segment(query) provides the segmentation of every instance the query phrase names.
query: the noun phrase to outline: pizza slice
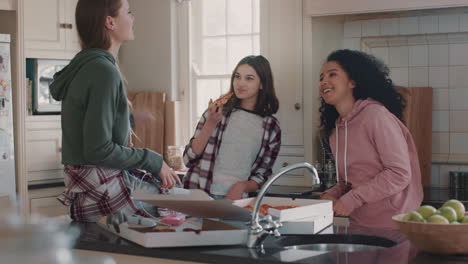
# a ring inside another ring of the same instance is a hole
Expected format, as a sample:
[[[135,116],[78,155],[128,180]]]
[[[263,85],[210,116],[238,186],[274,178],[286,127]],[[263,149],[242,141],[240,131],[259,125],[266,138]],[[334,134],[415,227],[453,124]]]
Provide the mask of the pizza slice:
[[[234,93],[232,92],[230,92],[220,97],[214,101],[210,103],[209,108],[217,106],[221,106],[227,103],[230,98],[231,98]]]

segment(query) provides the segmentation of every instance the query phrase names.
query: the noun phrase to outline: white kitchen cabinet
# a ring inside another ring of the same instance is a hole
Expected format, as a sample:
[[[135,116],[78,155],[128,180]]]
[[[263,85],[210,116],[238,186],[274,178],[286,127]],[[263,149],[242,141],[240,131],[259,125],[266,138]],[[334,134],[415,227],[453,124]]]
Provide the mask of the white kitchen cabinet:
[[[16,0],[0,0],[0,10],[16,10]]]
[[[303,121],[302,70],[302,19],[301,15],[302,1],[298,0],[282,1],[284,0],[267,0],[262,2],[261,11],[261,22],[260,37],[261,53],[269,60],[273,73],[276,94],[280,102],[280,106],[277,116],[280,122],[283,134],[282,141],[283,146],[303,146]]]
[[[30,116],[27,118],[26,129],[26,154],[28,177],[28,181],[30,184],[45,183],[63,181],[63,166],[61,163],[61,135],[60,116]]]
[[[371,13],[376,12],[401,11],[436,8],[459,7],[468,6],[468,0],[395,0],[391,1],[383,0],[352,0],[348,1],[336,0],[304,0],[304,15],[315,16],[322,16],[346,14]]]
[[[46,188],[30,190],[29,195],[30,215],[38,215],[48,217],[54,217],[68,215],[68,208],[55,198],[60,195],[64,191],[64,187],[55,187],[51,188]]]
[[[288,173],[284,176],[280,177],[275,183],[275,185],[298,186],[307,186],[304,179],[304,169],[298,169]],[[279,171],[285,167],[295,164],[304,162],[304,157],[298,156],[292,156],[280,155],[277,159],[273,168],[274,173]]]
[[[279,110],[277,116],[280,122],[282,131],[282,148],[273,169],[274,174],[284,167],[296,163],[303,162],[311,158],[305,157],[304,148],[304,112],[302,62],[302,0],[292,0],[288,1],[278,0],[262,0],[260,10],[261,14],[260,29],[260,43],[261,47],[260,51],[269,61],[272,68],[274,78],[275,90],[280,103]],[[307,185],[310,181],[309,176],[304,176],[303,171],[294,171],[279,179],[275,184],[282,185],[289,185],[302,186]]]
[[[68,59],[73,57],[80,49],[77,34],[74,16],[77,0],[24,0],[24,6],[23,10],[24,14],[24,31],[25,51],[26,57],[33,58],[45,58]]]

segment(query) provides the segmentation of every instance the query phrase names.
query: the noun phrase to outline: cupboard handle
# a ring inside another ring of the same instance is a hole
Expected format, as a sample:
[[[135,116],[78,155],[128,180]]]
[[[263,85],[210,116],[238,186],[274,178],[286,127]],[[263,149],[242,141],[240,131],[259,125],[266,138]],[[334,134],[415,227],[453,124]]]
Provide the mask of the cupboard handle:
[[[295,110],[300,110],[301,108],[301,104],[300,103],[296,103],[294,106]]]
[[[74,28],[73,27],[73,24],[67,24],[67,28],[70,29]]]
[[[59,27],[62,28],[66,29],[67,28],[67,24],[63,23],[61,23],[60,22]]]
[[[63,138],[59,137],[55,140],[57,140],[56,147],[57,145],[57,153],[61,153],[62,151],[62,139]]]

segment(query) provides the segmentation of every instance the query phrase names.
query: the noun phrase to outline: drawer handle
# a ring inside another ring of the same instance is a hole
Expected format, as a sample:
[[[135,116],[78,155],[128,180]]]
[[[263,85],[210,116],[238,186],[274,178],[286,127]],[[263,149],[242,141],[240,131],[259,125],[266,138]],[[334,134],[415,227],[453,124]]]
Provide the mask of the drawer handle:
[[[59,26],[60,28],[67,29],[72,29],[73,27],[73,25],[72,24],[64,23],[60,23]]]
[[[289,165],[289,163],[287,162],[283,162],[282,167],[285,167]]]

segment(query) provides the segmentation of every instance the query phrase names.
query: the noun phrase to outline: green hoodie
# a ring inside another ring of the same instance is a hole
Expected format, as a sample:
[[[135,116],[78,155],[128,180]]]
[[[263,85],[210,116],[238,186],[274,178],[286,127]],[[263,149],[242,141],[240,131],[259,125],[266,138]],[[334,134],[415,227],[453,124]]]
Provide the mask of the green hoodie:
[[[126,93],[118,70],[116,66],[114,57],[107,51],[100,49],[86,49],[77,54],[70,64],[54,76],[54,80],[50,87],[51,93],[55,100],[62,101],[62,163],[66,165],[97,165],[110,168],[127,170],[134,169],[143,169],[155,174],[159,173],[163,160],[161,155],[148,149],[126,147],[130,133],[129,112]]]

